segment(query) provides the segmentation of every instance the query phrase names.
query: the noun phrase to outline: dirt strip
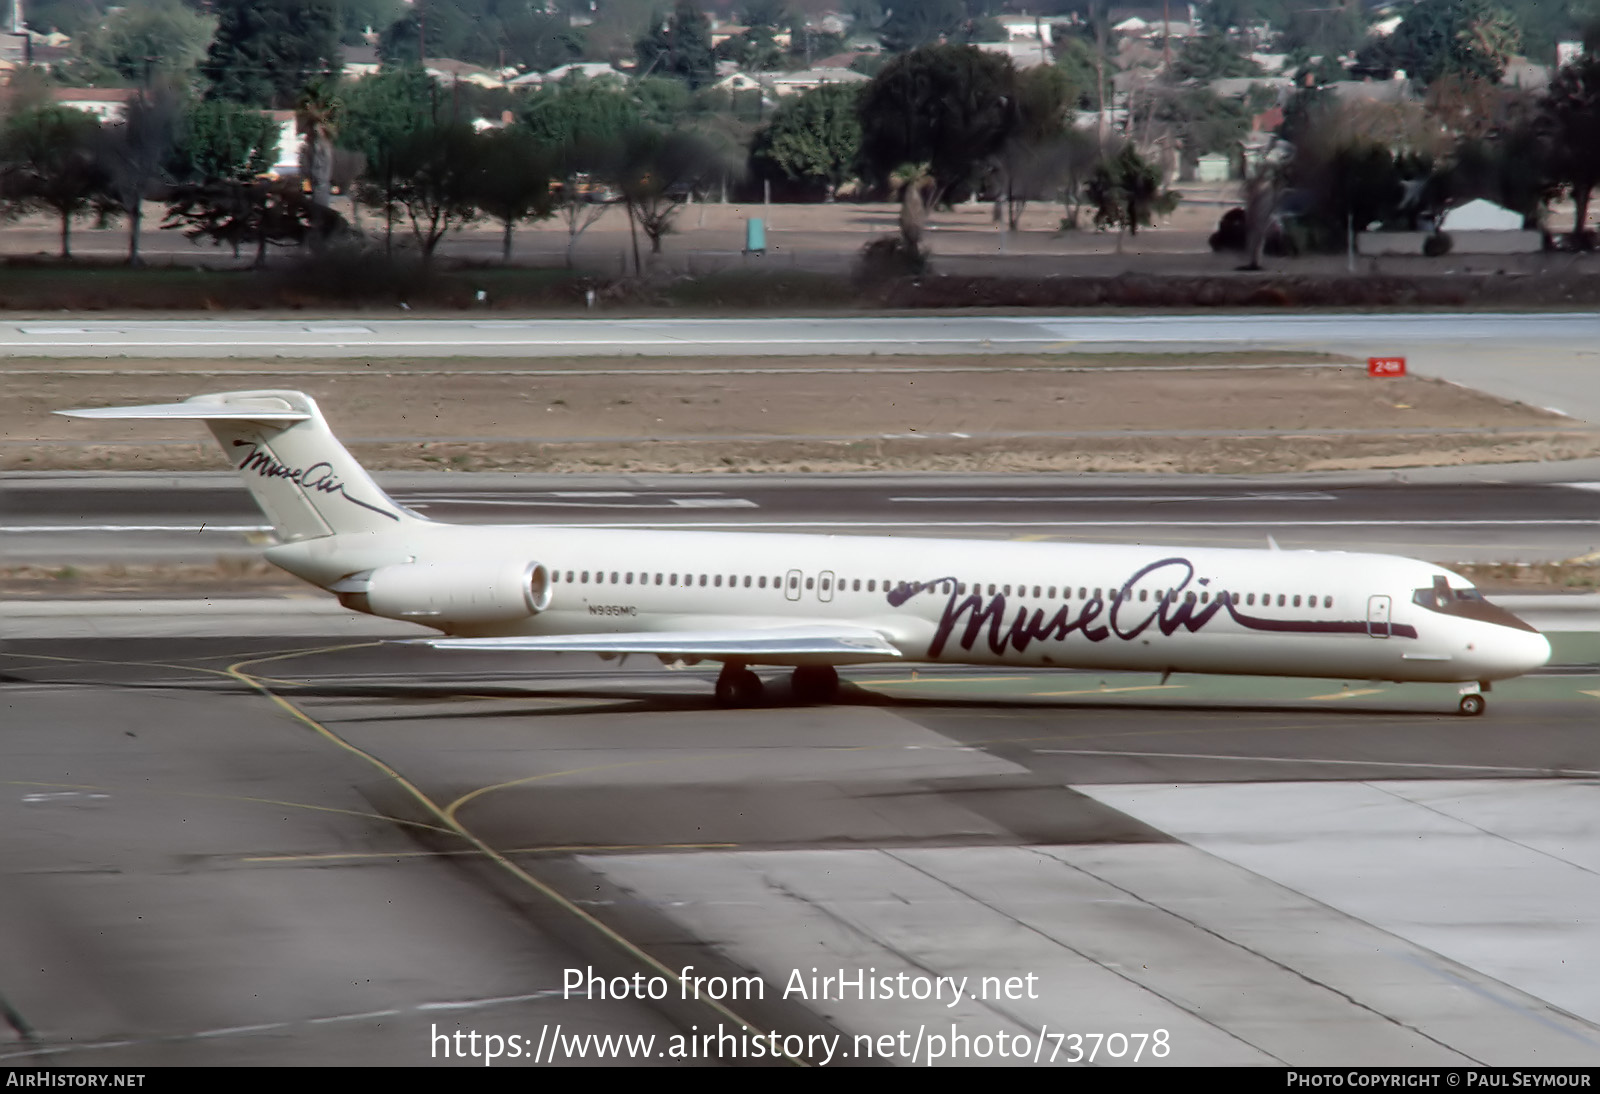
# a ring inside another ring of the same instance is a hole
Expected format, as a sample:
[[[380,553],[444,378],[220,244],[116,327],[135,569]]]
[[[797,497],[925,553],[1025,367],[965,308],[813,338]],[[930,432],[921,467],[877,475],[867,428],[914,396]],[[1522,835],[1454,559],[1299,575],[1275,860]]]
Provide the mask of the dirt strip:
[[[796,372],[796,359],[718,359],[711,374],[526,375],[489,368],[409,370],[384,361],[381,376],[346,362],[322,376],[306,362],[222,370],[226,375],[183,375],[186,361],[167,374],[0,371],[0,470],[203,470],[222,466],[210,442],[181,424],[70,420],[49,413],[67,407],[170,401],[210,390],[293,386],[317,397],[336,432],[373,469],[676,472],[729,471],[1108,471],[1253,473],[1568,459],[1600,454],[1600,433],[1556,414],[1424,378],[1373,380],[1358,366],[1270,367],[1272,363],[1209,354],[1142,356],[1142,368],[1123,357],[818,358],[813,367],[856,371]],[[1060,372],[1061,364],[1109,366]],[[968,371],[927,372],[940,364]]]

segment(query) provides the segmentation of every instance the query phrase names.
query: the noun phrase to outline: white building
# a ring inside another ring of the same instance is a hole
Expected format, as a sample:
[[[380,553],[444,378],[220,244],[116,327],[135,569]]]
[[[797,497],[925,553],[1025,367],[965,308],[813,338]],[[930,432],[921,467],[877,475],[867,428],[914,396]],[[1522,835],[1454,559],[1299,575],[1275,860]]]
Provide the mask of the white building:
[[[136,89],[118,88],[94,89],[90,88],[55,88],[51,90],[51,99],[59,105],[76,109],[94,116],[103,124],[113,124],[121,122],[125,116],[127,103],[139,95]]]

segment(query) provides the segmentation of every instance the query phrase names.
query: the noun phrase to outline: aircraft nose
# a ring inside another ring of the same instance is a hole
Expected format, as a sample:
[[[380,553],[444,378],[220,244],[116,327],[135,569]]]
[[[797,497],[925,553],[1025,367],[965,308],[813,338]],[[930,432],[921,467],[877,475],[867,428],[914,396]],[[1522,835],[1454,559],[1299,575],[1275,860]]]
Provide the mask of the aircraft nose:
[[[1493,658],[1496,670],[1508,676],[1520,675],[1542,667],[1548,663],[1552,653],[1550,642],[1543,634],[1532,630],[1527,631],[1503,629],[1496,637]]]

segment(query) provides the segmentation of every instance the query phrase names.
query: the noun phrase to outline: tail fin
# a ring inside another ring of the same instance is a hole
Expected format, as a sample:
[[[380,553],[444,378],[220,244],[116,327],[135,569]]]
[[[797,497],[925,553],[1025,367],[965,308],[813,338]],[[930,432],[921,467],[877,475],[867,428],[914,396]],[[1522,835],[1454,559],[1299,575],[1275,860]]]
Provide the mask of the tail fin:
[[[206,422],[283,541],[289,542],[345,533],[391,531],[421,519],[390,500],[333,435],[312,398],[295,390],[260,390],[199,395],[181,403],[57,411],[62,415],[87,418],[197,420]]]

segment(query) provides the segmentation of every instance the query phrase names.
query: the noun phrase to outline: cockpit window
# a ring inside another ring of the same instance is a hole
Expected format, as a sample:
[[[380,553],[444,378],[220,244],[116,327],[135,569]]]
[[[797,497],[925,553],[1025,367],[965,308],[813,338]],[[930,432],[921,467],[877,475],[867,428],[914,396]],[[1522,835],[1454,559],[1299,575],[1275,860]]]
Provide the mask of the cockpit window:
[[[1451,588],[1444,576],[1435,576],[1432,585],[1414,590],[1413,602],[1426,609],[1444,614],[1531,631],[1536,630],[1511,613],[1488,602],[1476,588]]]

